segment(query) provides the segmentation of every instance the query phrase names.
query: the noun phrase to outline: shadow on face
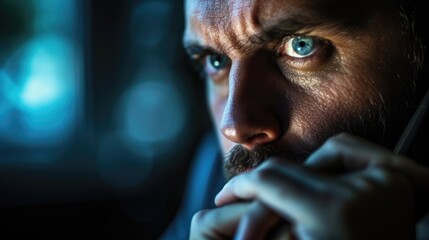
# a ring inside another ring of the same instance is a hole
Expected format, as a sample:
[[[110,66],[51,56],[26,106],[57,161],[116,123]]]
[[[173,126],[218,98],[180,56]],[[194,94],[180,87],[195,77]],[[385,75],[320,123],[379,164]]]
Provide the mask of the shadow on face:
[[[413,55],[412,43],[405,33],[399,5],[387,0],[373,5],[366,1],[314,1],[284,0],[277,1],[187,1],[187,25],[184,38],[185,45],[191,58],[207,80],[208,102],[224,153],[233,152],[225,161],[229,163],[235,162],[231,168],[235,173],[256,167],[266,158],[272,155],[283,155],[292,160],[301,162],[328,137],[340,132],[351,132],[389,146],[394,143],[383,139],[395,139],[400,131],[392,131],[389,127],[403,124],[404,119],[393,117],[393,109],[405,108],[404,94],[414,79],[414,68],[409,57]],[[259,150],[263,146],[270,146],[263,154],[248,154]],[[239,146],[244,151],[236,151]],[[390,134],[395,137],[384,138]]]

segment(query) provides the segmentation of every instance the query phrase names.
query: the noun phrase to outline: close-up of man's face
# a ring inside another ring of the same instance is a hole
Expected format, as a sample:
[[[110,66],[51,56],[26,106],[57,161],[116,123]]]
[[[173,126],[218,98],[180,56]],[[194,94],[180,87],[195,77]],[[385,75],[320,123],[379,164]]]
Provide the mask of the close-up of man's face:
[[[225,158],[224,166],[227,178],[254,168],[269,156],[280,155],[294,162],[301,162],[325,140],[334,134],[344,131],[351,132],[388,146],[393,144],[401,129],[387,129],[385,124],[395,125],[401,118],[392,115],[391,110],[403,107],[407,99],[407,92],[412,89],[417,55],[407,30],[406,19],[401,13],[401,6],[395,1],[390,1],[284,0],[256,1],[224,0],[215,1],[188,0],[186,6],[186,27],[184,39],[185,47],[206,80],[208,103]]]

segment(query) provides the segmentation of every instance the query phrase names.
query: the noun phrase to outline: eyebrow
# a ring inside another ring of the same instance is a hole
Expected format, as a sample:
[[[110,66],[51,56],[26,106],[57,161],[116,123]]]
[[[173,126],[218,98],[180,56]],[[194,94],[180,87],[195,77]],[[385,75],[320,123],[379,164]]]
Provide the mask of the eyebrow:
[[[299,31],[305,28],[306,29],[313,28],[324,23],[314,20],[310,19],[302,15],[293,15],[285,18],[277,19],[272,22],[274,23],[266,23],[262,26],[260,31],[250,37],[248,41],[253,44],[263,44],[282,39],[287,36],[290,36],[295,34]]]
[[[350,21],[346,19],[331,18],[324,16],[316,16],[308,17],[302,14],[291,14],[288,16],[263,23],[260,30],[256,33],[248,38],[245,42],[241,42],[239,46],[234,47],[241,48],[246,48],[246,46],[263,45],[276,41],[282,40],[286,37],[296,35],[300,31],[304,29],[307,32],[300,32],[299,35],[304,35],[317,27],[332,25],[332,30],[339,31],[343,33],[349,33],[353,35],[361,25],[361,24],[355,21]],[[227,52],[226,49],[221,49],[221,51],[217,51],[211,47],[201,45],[197,40],[189,40],[185,39],[184,46],[189,55],[207,52]]]
[[[271,24],[264,24],[268,27],[261,27],[261,30],[247,39],[245,43],[242,43],[242,45],[261,45],[277,40],[283,39],[284,37],[296,34],[299,30],[316,25],[315,23],[306,18],[302,17],[298,18],[293,16],[281,19],[277,19]],[[201,45],[198,41],[193,39],[191,40],[185,39],[184,43],[184,47],[190,55],[194,53],[209,51],[212,52],[217,52],[213,48]]]

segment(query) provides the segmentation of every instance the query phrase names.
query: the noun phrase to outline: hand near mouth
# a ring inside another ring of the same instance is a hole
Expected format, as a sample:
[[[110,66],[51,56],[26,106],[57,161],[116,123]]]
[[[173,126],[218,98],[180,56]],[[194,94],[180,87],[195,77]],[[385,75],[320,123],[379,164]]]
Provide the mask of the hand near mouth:
[[[291,224],[283,237],[291,237],[291,230],[296,239],[415,239],[415,222],[427,213],[427,206],[419,204],[424,196],[429,194],[429,170],[404,157],[395,154],[362,139],[343,134],[332,138],[308,158],[304,166],[299,166],[274,158],[268,160],[251,172],[238,175],[228,182],[215,199],[218,209],[208,210],[194,218],[191,230],[191,239],[228,239],[233,237],[237,239],[266,239],[281,221]],[[243,199],[249,203],[242,203]]]

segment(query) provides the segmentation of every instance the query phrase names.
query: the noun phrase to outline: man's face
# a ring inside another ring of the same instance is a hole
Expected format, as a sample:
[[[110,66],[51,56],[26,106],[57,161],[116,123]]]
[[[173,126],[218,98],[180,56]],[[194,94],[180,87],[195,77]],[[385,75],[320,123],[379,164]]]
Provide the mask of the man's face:
[[[281,155],[287,160],[301,162],[331,135],[346,131],[383,143],[381,139],[393,130],[385,127],[391,109],[397,106],[398,99],[402,99],[401,91],[408,86],[413,74],[410,59],[411,44],[403,30],[399,7],[391,0],[374,1],[314,0],[188,0],[186,6],[186,16],[185,47],[204,73],[207,82],[208,102],[225,158],[225,170],[228,178],[257,166],[266,158],[272,155]]]

